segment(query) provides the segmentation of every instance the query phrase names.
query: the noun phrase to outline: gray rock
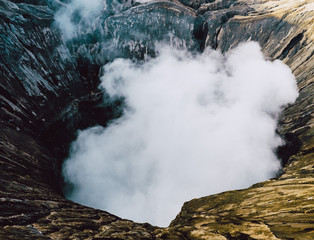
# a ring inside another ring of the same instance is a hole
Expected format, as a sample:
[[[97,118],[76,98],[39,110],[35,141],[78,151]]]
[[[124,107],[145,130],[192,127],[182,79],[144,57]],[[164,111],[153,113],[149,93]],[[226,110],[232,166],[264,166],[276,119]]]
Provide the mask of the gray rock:
[[[310,239],[313,234],[313,142],[313,33],[309,24],[313,22],[313,11],[308,11],[307,0],[296,6],[265,1],[265,5],[259,1],[160,1],[144,4],[128,1],[110,1],[107,9],[90,22],[77,18],[78,30],[76,37],[67,42],[63,41],[60,30],[54,23],[54,14],[69,1],[55,1],[1,0],[0,5],[0,187],[0,239],[205,239],[291,239]],[[109,120],[121,114],[122,99],[112,102],[97,89],[99,81],[98,75],[102,65],[118,57],[133,58],[143,58],[145,54],[155,56],[157,49],[155,43],[161,40],[173,46],[201,52],[205,47],[213,47],[224,52],[246,40],[255,40],[260,43],[266,56],[270,59],[281,59],[288,64],[297,77],[300,95],[296,103],[287,107],[280,118],[278,131],[290,141],[290,146],[301,145],[296,149],[287,148],[291,153],[286,158],[286,165],[280,177],[253,186],[246,190],[228,192],[187,202],[169,228],[160,228],[125,220],[106,212],[82,206],[64,199],[62,192],[62,182],[60,167],[70,142],[75,136],[75,130],[97,124],[106,125]]]

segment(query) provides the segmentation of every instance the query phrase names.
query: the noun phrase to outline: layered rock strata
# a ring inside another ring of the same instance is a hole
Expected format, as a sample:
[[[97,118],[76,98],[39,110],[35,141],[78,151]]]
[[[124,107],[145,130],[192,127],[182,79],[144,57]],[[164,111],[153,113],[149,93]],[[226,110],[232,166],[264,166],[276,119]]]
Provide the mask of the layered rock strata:
[[[264,0],[256,1],[241,0],[215,1],[156,1],[144,4],[126,2],[109,16],[101,16],[95,20],[94,26],[100,25],[99,31],[81,32],[80,39],[65,44],[58,28],[54,23],[54,15],[60,1],[1,0],[0,5],[0,130],[0,209],[0,239],[301,239],[314,239],[314,175],[313,130],[314,12],[313,1]],[[121,102],[110,102],[97,89],[100,66],[119,56],[141,58],[146,54],[154,55],[154,42],[161,39],[174,45],[188,48],[193,51],[200,51],[209,46],[224,52],[243,41],[254,40],[259,42],[268,59],[281,59],[290,67],[297,79],[300,95],[295,104],[287,107],[280,118],[278,132],[287,139],[287,145],[278,151],[285,165],[279,177],[255,185],[248,189],[227,192],[190,201],[184,204],[181,211],[168,228],[160,228],[123,219],[106,212],[79,205],[65,199],[62,194],[62,181],[60,167],[70,142],[75,136],[75,131],[96,124],[106,125],[107,121],[121,114]],[[134,35],[130,24],[136,27],[139,34]],[[115,43],[107,48],[107,43]],[[110,52],[113,46],[115,51]]]

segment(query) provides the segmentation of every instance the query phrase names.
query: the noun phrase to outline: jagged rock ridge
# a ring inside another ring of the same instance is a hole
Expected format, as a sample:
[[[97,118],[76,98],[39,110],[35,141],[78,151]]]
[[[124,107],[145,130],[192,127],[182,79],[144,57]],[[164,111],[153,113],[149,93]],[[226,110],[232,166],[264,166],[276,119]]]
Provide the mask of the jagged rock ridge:
[[[313,38],[313,4],[309,0],[293,3],[287,0],[275,1],[268,0],[258,1],[158,1],[146,4],[127,4],[108,16],[98,20],[103,31],[92,37],[82,32],[81,37],[87,36],[83,42],[73,41],[67,46],[62,42],[59,30],[52,22],[59,1],[4,1],[0,2],[0,67],[0,127],[1,194],[0,239],[232,239],[313,239],[314,234],[313,139]],[[85,207],[64,199],[61,188],[60,165],[69,143],[73,139],[75,130],[97,123],[105,125],[108,120],[118,116],[121,102],[110,103],[96,90],[98,74],[101,65],[119,56],[142,58],[144,53],[154,54],[154,42],[163,35],[166,42],[175,39],[175,43],[191,50],[201,51],[208,46],[225,51],[246,40],[259,41],[266,56],[272,59],[280,59],[289,65],[297,78],[300,95],[296,103],[288,107],[281,115],[278,132],[290,140],[292,146],[300,145],[288,154],[282,175],[277,178],[255,185],[248,189],[223,193],[190,201],[183,206],[182,210],[167,229],[121,219],[106,212]],[[119,51],[107,52],[102,50],[115,39],[119,39],[114,47]],[[144,34],[134,35],[125,23],[133,24]],[[144,28],[142,24],[144,19],[149,19]]]

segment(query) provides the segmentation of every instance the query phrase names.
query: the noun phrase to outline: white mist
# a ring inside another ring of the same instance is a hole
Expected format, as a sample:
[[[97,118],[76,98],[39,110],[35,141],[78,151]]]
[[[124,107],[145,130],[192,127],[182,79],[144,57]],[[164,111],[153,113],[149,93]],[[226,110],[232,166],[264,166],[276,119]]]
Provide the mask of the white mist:
[[[163,48],[157,58],[148,60],[143,64],[134,63],[129,60],[118,59],[104,67],[105,72],[101,85],[112,98],[124,96],[127,106],[122,117],[114,121],[107,128],[95,127],[80,132],[78,138],[72,145],[70,158],[66,160],[63,170],[65,178],[74,185],[74,192],[67,197],[77,202],[114,213],[121,217],[141,222],[147,222],[161,226],[167,226],[179,212],[183,203],[194,198],[234,189],[244,188],[274,176],[281,166],[273,151],[282,141],[275,133],[277,118],[283,106],[294,101],[298,94],[295,80],[289,68],[279,61],[270,62],[265,60],[257,43],[250,42],[243,44],[225,55],[209,49],[202,54],[194,56],[186,52]]]

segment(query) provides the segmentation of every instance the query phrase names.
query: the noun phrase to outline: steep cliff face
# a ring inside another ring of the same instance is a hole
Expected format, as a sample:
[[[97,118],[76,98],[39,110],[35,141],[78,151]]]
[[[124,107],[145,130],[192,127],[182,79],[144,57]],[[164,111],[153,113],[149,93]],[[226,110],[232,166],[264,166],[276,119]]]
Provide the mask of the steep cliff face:
[[[314,6],[310,0],[293,3],[287,0],[273,1],[269,0],[257,1],[157,1],[145,4],[126,3],[108,15],[96,19],[93,26],[100,25],[95,32],[82,31],[79,40],[75,39],[66,45],[61,39],[61,34],[54,22],[54,15],[60,1],[10,1],[2,0],[0,4],[0,68],[0,159],[1,165],[0,209],[0,239],[239,239],[314,239],[314,209],[313,94],[314,48],[313,44]],[[271,59],[280,59],[290,66],[297,79],[300,95],[295,104],[287,107],[280,118],[278,132],[287,139],[288,145],[278,151],[285,164],[283,171],[278,177],[244,190],[228,192],[193,200],[184,204],[182,210],[168,228],[160,228],[121,219],[106,212],[85,207],[64,199],[61,188],[60,164],[77,129],[97,124],[106,125],[107,121],[120,115],[121,102],[110,102],[97,89],[99,68],[105,63],[119,56],[141,58],[146,54],[154,55],[154,43],[161,39],[174,45],[200,51],[209,46],[224,52],[245,40],[254,40],[260,43],[265,54]],[[130,26],[138,30],[136,35]]]

